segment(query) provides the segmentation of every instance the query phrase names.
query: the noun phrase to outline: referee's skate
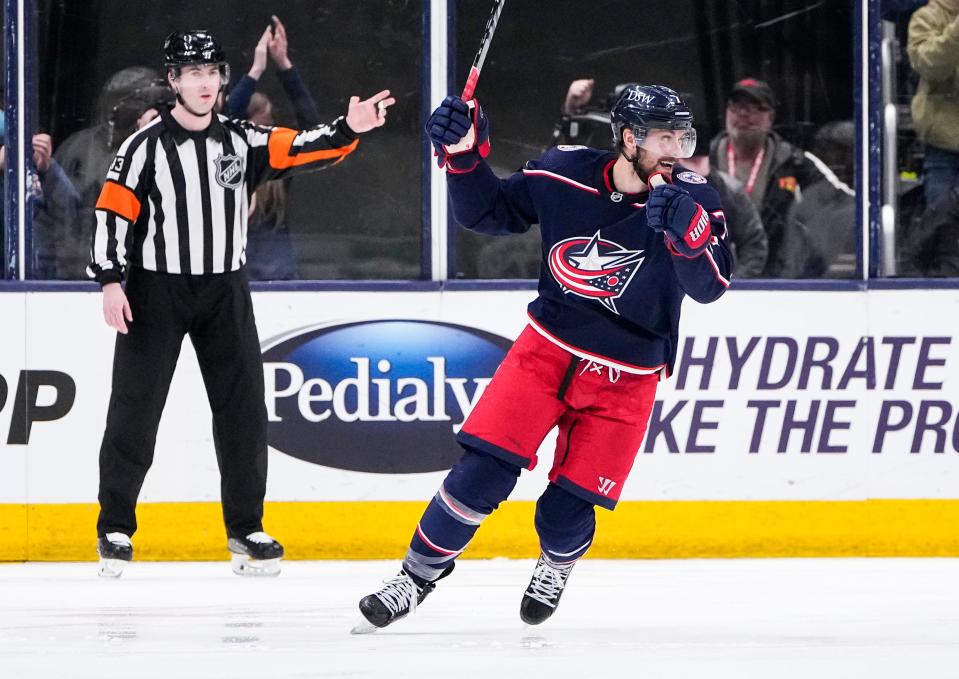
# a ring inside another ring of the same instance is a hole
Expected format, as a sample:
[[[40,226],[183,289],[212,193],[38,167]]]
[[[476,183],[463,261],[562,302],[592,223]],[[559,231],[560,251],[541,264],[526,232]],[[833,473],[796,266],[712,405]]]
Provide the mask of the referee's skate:
[[[120,577],[127,562],[131,561],[133,556],[133,548],[130,538],[122,533],[114,532],[98,538],[97,550],[100,558],[98,574],[102,577],[115,578]]]
[[[250,576],[277,576],[280,572],[280,563],[284,553],[284,549],[280,543],[263,531],[258,531],[243,537],[229,537],[228,542],[228,548],[232,555],[232,569],[237,575]]]

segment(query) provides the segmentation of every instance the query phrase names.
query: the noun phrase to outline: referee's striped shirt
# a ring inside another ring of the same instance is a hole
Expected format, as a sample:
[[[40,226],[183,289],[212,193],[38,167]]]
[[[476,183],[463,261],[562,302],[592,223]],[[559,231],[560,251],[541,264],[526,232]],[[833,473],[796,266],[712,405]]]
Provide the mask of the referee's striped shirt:
[[[92,262],[86,272],[102,285],[121,281],[127,265],[174,274],[200,274],[221,273],[239,269],[245,261],[249,197],[256,186],[264,181],[334,165],[355,149],[359,140],[343,119],[302,131],[260,126],[215,115],[206,131],[192,132],[181,127],[166,108],[154,121],[125,140],[115,157],[96,205],[96,221],[92,245]]]

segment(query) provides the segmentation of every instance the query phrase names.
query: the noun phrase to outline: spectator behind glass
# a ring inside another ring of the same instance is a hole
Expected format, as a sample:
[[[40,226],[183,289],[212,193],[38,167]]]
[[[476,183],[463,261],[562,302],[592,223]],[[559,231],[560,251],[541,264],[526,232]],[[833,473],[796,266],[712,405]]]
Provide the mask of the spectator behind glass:
[[[100,95],[96,110],[96,124],[73,133],[56,148],[54,157],[80,196],[81,206],[76,220],[71,223],[58,223],[42,225],[62,247],[58,248],[55,278],[86,280],[85,269],[89,259],[89,234],[94,222],[94,208],[107,172],[117,150],[124,139],[136,129],[136,121],[122,119],[122,102],[136,92],[161,80],[159,72],[151,68],[138,66],[122,69],[109,78]]]
[[[56,255],[58,244],[52,234],[42,228],[42,223],[56,224],[75,223],[80,209],[80,197],[61,166],[52,158],[53,142],[49,134],[39,133],[32,136],[32,168],[28,159],[26,177],[28,208],[31,212],[33,228],[32,237],[32,257],[28,262],[28,272],[35,278],[54,278],[56,271]],[[3,143],[6,124],[4,91],[0,88],[0,196],[5,196],[6,149]],[[0,250],[6,256],[5,239],[5,211],[0,207]],[[2,278],[4,265],[0,272]]]
[[[809,185],[803,186],[802,200],[794,205],[784,237],[782,249],[784,255],[781,276],[785,278],[846,278],[855,276],[857,258],[856,245],[856,215],[855,192],[847,186],[853,183],[854,165],[855,127],[853,121],[837,121],[826,124],[816,132],[813,141],[814,158],[820,159],[822,178]]]
[[[768,238],[769,254],[762,276],[772,278],[782,277],[787,266],[784,242],[789,219],[793,209],[802,199],[802,190],[827,177],[823,173],[826,165],[812,154],[790,144],[772,129],[776,113],[776,98],[768,83],[751,78],[738,81],[728,96],[726,112],[726,130],[713,140],[710,153],[712,165],[734,176],[744,184],[744,190],[758,210]],[[852,192],[848,186],[833,186],[834,191]]]
[[[613,91],[607,94],[604,105],[590,105],[595,83],[594,79],[577,79],[570,83],[561,111],[561,120],[554,126],[553,137],[553,145],[572,144],[604,149],[610,147],[611,136],[609,111],[623,89],[633,83],[623,83],[616,86]]]
[[[52,157],[53,142],[50,135],[41,133],[32,136],[34,173],[28,170],[27,198],[32,217],[32,238],[28,276],[34,279],[51,279],[62,278],[58,267],[61,253],[72,249],[72,244],[61,240],[57,235],[61,228],[77,224],[81,210],[81,197],[62,168]],[[0,149],[0,170],[5,170],[5,149]],[[4,183],[0,180],[0,193]]]
[[[268,56],[277,68],[276,74],[295,109],[298,126],[302,129],[313,127],[321,122],[315,102],[288,55],[288,39],[282,22],[274,14],[272,26],[268,26],[257,43],[251,68],[232,90],[227,102],[227,113],[231,118],[246,119],[258,125],[271,126],[276,124],[275,111],[272,103],[266,95],[255,92],[256,84],[266,69]],[[246,269],[250,280],[288,280],[297,278],[296,255],[286,217],[289,190],[292,179],[265,182],[257,188],[251,200],[246,253]]]
[[[923,163],[923,177],[926,205],[933,206],[946,194],[959,178],[959,0],[930,0],[929,4],[913,13],[909,25],[907,49],[911,65],[920,76],[918,89],[912,101],[912,115],[918,137],[926,145]]]
[[[702,175],[719,192],[729,234],[730,248],[734,256],[736,278],[755,278],[761,275],[766,263],[768,254],[767,237],[757,210],[744,190],[742,182],[727,173],[712,167],[709,156],[709,144],[714,135],[714,128],[705,117],[700,117],[700,110],[693,95],[685,93],[681,95],[693,113],[694,126],[697,132],[697,144],[692,157],[681,160],[679,164]]]
[[[923,185],[917,185],[901,196],[899,203],[899,226],[896,231],[897,249],[897,263],[899,275],[909,277],[959,277],[959,184],[952,187],[934,206],[926,208]]]
[[[162,80],[158,80],[135,90],[123,98],[114,108],[111,118],[114,122],[115,129],[124,131],[128,136],[143,127],[157,117],[162,109],[172,107],[175,103],[175,95],[166,82]]]
[[[35,260],[38,264],[31,277],[38,279],[59,279],[72,280],[85,278],[85,263],[89,258],[89,233],[91,225],[87,219],[79,194],[74,190],[79,205],[67,218],[61,213],[39,211],[33,222]],[[109,115],[112,134],[125,138],[159,115],[159,109],[174,105],[173,91],[160,79],[128,93],[114,105]]]

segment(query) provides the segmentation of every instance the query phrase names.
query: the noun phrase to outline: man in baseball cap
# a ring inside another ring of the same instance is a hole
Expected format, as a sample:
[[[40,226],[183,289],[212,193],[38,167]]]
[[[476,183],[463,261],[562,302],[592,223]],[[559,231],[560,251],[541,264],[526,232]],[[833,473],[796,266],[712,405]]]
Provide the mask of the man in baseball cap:
[[[737,82],[728,95],[726,113],[726,129],[730,138],[730,143],[724,154],[727,165],[723,169],[740,178],[757,208],[761,207],[766,191],[772,157],[765,152],[775,117],[776,98],[771,87],[765,82],[751,78],[746,78]]]
[[[736,83],[728,95],[728,99],[742,101],[747,100],[751,100],[771,109],[775,109],[777,105],[775,94],[772,89],[766,82],[752,78],[744,78]]]
[[[728,94],[725,118],[726,130],[715,138],[711,144],[710,155],[713,166],[737,178],[759,212],[768,237],[769,254],[762,276],[772,278],[788,275],[787,270],[798,270],[793,261],[786,267],[788,259],[799,256],[788,243],[796,240],[784,238],[793,206],[801,200],[802,192],[816,182],[826,180],[833,190],[851,193],[851,189],[834,176],[828,177],[823,174],[824,163],[810,153],[789,143],[773,130],[778,102],[772,87],[764,81],[749,77],[736,81]]]

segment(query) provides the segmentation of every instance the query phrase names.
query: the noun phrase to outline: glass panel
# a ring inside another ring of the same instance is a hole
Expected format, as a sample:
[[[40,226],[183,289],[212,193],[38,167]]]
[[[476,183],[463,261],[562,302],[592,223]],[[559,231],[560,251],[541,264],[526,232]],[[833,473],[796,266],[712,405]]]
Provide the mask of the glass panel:
[[[308,94],[304,95],[290,74],[277,44],[267,52],[265,72],[253,84],[257,92],[245,106],[235,88],[254,66],[254,48],[272,19],[261,2],[220,0],[195,3],[136,3],[135,11],[123,0],[37,0],[35,18],[37,31],[35,132],[49,134],[54,149],[52,171],[40,173],[42,197],[33,213],[31,265],[33,278],[84,279],[96,201],[119,144],[144,121],[143,114],[172,100],[163,80],[162,45],[170,31],[208,27],[222,45],[232,68],[231,95],[240,115],[299,129],[346,114],[350,95],[370,96],[386,87],[399,97],[385,127],[362,135],[358,150],[336,167],[260,186],[249,226],[247,269],[252,279],[362,279],[421,278],[422,184],[422,2],[330,0],[319,5],[312,0],[289,0],[276,6],[288,37],[288,55]]]
[[[545,12],[542,3],[517,1],[506,5],[476,93],[491,121],[491,151],[488,161],[498,176],[506,176],[557,142],[611,148],[612,140],[607,118],[612,95],[620,82],[662,83],[690,96],[700,140],[698,158],[684,163],[706,173],[723,195],[737,266],[736,277],[813,278],[854,276],[857,262],[854,181],[854,18],[852,2],[807,2],[803,0],[684,0],[656,4],[611,0],[600,4],[555,0]],[[467,278],[538,277],[541,241],[534,230],[520,237],[490,238],[458,229],[452,237],[456,245],[454,276]],[[487,2],[456,2],[456,93],[473,58],[490,8]],[[767,82],[775,99],[775,109],[752,111],[752,107],[768,108],[764,88],[746,85],[732,98],[733,85],[746,77]],[[732,127],[736,181],[721,172],[729,167],[727,123]],[[572,82],[588,78],[592,96],[569,96]],[[750,196],[745,192],[758,150],[765,149]]]
[[[883,207],[881,273],[886,276],[927,277],[959,276],[959,104],[959,77],[956,70],[954,28],[959,12],[959,1],[947,0],[927,4],[916,0],[899,0],[883,4],[883,104],[888,113],[884,118],[883,163]]]
[[[0,75],[0,118],[3,122],[3,128],[0,132],[0,198],[3,202],[0,212],[4,220],[0,223],[0,279],[9,277],[10,264],[7,260],[7,243],[8,231],[12,231],[12,224],[7,224],[7,98],[6,94],[7,52],[6,31],[11,30],[7,25],[7,8],[5,3],[0,9],[0,14],[3,18],[4,33],[3,38],[0,42],[0,63],[3,67],[3,75]]]

